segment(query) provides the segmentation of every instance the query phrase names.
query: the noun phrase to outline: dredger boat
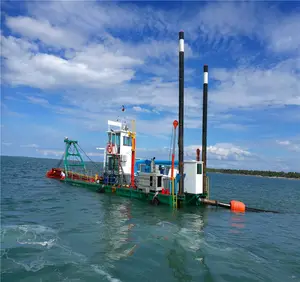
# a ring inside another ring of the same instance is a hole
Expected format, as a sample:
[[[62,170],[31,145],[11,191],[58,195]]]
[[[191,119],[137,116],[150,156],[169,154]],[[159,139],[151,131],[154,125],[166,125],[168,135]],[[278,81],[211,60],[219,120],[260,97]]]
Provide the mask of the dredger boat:
[[[109,120],[107,133],[108,139],[104,153],[104,159],[102,171],[94,175],[88,175],[85,163],[79,151],[80,147],[77,140],[71,140],[65,137],[65,150],[63,158],[64,163],[63,168],[53,168],[47,172],[47,177],[54,178],[72,185],[86,187],[94,191],[106,193],[148,201],[155,205],[164,204],[171,206],[175,208],[188,205],[192,205],[196,206],[202,203],[210,205],[228,208],[233,211],[244,212],[245,210],[258,211],[265,211],[246,207],[242,202],[232,200],[229,204],[209,199],[209,182],[206,173],[207,124],[207,118],[208,66],[204,64],[203,73],[203,110],[202,133],[202,161],[200,161],[200,154],[198,149],[196,160],[184,160],[184,83],[184,34],[182,30],[179,33],[179,123],[176,119],[173,123],[173,137],[172,160],[166,161],[153,159],[139,160],[136,159],[136,140],[135,123],[133,122],[130,130],[126,122],[122,122]],[[175,155],[176,133],[177,125],[179,129],[178,140],[178,161],[175,161]]]

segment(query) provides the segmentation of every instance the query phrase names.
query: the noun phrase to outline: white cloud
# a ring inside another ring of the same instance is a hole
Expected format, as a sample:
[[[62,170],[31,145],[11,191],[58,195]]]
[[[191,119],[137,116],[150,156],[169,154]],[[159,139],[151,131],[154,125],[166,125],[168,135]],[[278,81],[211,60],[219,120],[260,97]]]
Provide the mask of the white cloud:
[[[244,149],[234,144],[226,143],[217,143],[214,145],[209,145],[207,148],[207,159],[209,166],[215,164],[217,160],[220,167],[221,167],[230,162],[232,167],[233,162],[244,163],[248,162],[253,162],[253,160],[257,160],[257,156],[246,149]],[[167,145],[166,147],[156,148],[143,148],[137,147],[137,157],[144,158],[150,158],[155,156],[157,160],[158,159],[163,159],[167,160],[171,158],[170,148]],[[184,160],[196,159],[196,150],[199,148],[201,151],[201,160],[202,158],[202,145],[190,145],[184,148]],[[178,148],[176,145],[176,158],[177,160]]]
[[[276,143],[280,145],[293,152],[300,152],[300,138],[299,140],[295,139],[297,140],[276,140]]]
[[[36,104],[47,107],[50,106],[49,101],[46,99],[38,97],[30,96],[25,97],[30,101],[28,102],[30,102],[34,104]]]
[[[3,37],[3,53],[6,58],[7,72],[3,75],[7,81],[16,85],[20,84],[37,87],[44,89],[53,87],[57,88],[74,89],[82,88],[77,93],[73,92],[66,98],[70,101],[75,101],[86,110],[100,109],[99,105],[106,109],[116,102],[120,104],[134,104],[137,108],[146,103],[159,111],[163,109],[176,112],[178,100],[174,95],[178,90],[175,73],[177,65],[178,47],[176,41],[151,39],[145,38],[145,42],[133,43],[129,40],[123,41],[106,32],[100,44],[92,43],[75,51],[65,59],[52,55],[37,52],[38,46],[29,42],[11,37]],[[300,90],[299,65],[300,58],[293,60],[288,60],[270,69],[256,68],[237,68],[230,71],[220,68],[215,68],[210,72],[210,76],[220,82],[217,90],[211,90],[209,99],[213,106],[210,111],[227,110],[241,107],[245,108],[272,105],[300,105],[299,88]],[[141,17],[139,12],[150,12],[145,8],[138,8],[133,5],[120,7],[114,4],[99,6],[94,2],[83,5],[79,3],[74,4],[82,9],[79,15],[73,4],[50,2],[45,5],[30,6],[35,17],[40,20],[42,15],[49,19],[49,26],[55,22],[58,27],[50,34],[64,34],[70,27],[66,18],[59,19],[64,13],[71,22],[74,33],[76,24],[85,22],[93,31],[91,23],[98,17],[102,23],[97,24],[102,31],[108,28],[138,28],[132,23],[142,19],[142,25],[155,28],[155,17],[161,17],[162,26],[173,22],[174,18],[168,18],[169,13],[161,11],[146,18]],[[259,20],[252,16],[257,12],[257,5],[241,3],[234,5],[230,3],[207,4],[198,14],[190,19],[198,23],[202,32],[214,37],[218,36],[227,37],[255,32]],[[159,62],[166,62],[168,68],[159,74],[165,77],[173,77],[172,82],[165,82],[158,78],[151,81],[145,81],[143,85],[129,83],[135,76],[135,72],[140,69],[153,73],[160,68]],[[187,96],[186,100],[187,112],[191,117],[194,113],[199,113],[200,103],[199,95],[201,90],[188,87],[186,91]],[[10,28],[21,27],[17,23],[25,17],[19,17],[15,18],[9,17],[7,21]],[[42,40],[46,40],[43,35],[38,28],[36,36]],[[186,42],[187,53],[193,56],[192,50]],[[245,19],[242,24],[238,24],[241,13]],[[129,19],[120,27],[120,18]],[[156,62],[149,63],[149,58],[158,58]],[[76,33],[81,34],[81,28]],[[20,65],[20,55],[23,61]],[[74,15],[78,16],[75,21]]]
[[[242,161],[248,158],[252,158],[255,157],[254,154],[250,153],[249,151],[238,146],[230,143],[216,143],[215,145],[211,145],[207,146],[207,151],[208,159],[210,159],[215,160],[213,159],[222,160],[233,160]],[[196,150],[198,147],[201,151],[203,146],[199,145],[190,145],[185,148],[187,156],[195,156],[196,154]]]
[[[95,34],[102,40],[110,40],[112,37],[107,30],[135,31],[135,36],[143,36],[150,29],[154,32],[153,38],[172,38],[180,29],[184,29],[188,39],[197,40],[200,36],[211,49],[220,50],[235,47],[231,42],[239,42],[238,36],[246,36],[250,38],[260,38],[271,50],[280,52],[288,50],[295,51],[295,48],[299,48],[299,37],[296,32],[299,24],[297,11],[287,16],[276,7],[260,2],[222,2],[199,5],[184,5],[180,7],[180,12],[176,9],[161,10],[150,6],[138,6],[134,4],[120,5],[116,3],[111,3],[92,1],[85,2],[77,1],[49,1],[41,3],[33,1],[28,4],[30,14],[36,19],[43,22],[48,21],[58,27],[75,31],[79,35],[88,37]],[[154,48],[149,49],[156,52]],[[47,24],[45,28],[50,28]]]
[[[277,143],[281,145],[290,145],[290,141],[278,141],[277,139]]]
[[[88,34],[102,31],[112,27],[121,30],[133,28],[138,28],[142,31],[145,27],[146,23],[150,20],[153,15],[149,9],[138,9],[135,5],[131,5],[121,6],[115,3],[107,3],[103,2],[99,5],[96,1],[81,2],[81,1],[47,1],[41,4],[35,2],[29,3],[29,10],[31,14],[40,19],[48,18],[51,23],[55,23],[61,26],[70,26],[82,33],[86,32]]]
[[[37,151],[40,155],[47,156],[52,156],[59,157],[63,156],[64,152],[63,150],[47,149],[36,149],[36,153]],[[89,157],[102,157],[103,155],[103,153],[97,152],[88,152],[85,154]],[[82,156],[85,160],[86,161],[88,161],[85,157],[83,153]]]
[[[143,108],[139,106],[135,106],[134,105],[133,110],[137,112],[141,112],[150,113],[151,111],[149,109]]]
[[[26,116],[26,114],[21,114],[21,113],[10,110],[8,106],[2,101],[1,102],[1,116],[13,117],[17,117],[21,118]]]
[[[191,27],[190,25],[190,30],[195,30],[200,29],[207,38],[209,42],[215,41],[219,41],[223,39],[228,39],[235,36],[243,34],[250,34],[255,31],[258,24],[253,15],[258,12],[256,8],[255,4],[251,3],[225,2],[219,2],[217,3],[211,3],[200,9],[196,17],[190,19]],[[241,18],[243,19],[241,22]]]
[[[251,160],[256,159],[257,156],[246,149],[241,148],[241,147],[234,144],[228,143],[216,143],[215,145],[211,145],[207,146],[207,155],[208,161],[214,160],[229,161],[240,161]],[[152,153],[150,154],[159,155],[165,159],[169,153],[170,149],[167,145],[167,147],[157,148],[141,148],[137,147],[137,154],[142,156]],[[196,159],[196,151],[199,147],[202,156],[202,145],[188,145],[190,146],[185,146],[184,150],[184,154],[186,159]],[[176,155],[178,148],[176,145]]]
[[[211,74],[212,78],[218,81],[218,87],[210,92],[210,99],[216,109],[224,110],[242,108],[251,108],[253,107],[260,108],[268,106],[276,106],[293,105],[300,106],[300,57],[293,60],[288,60],[278,64],[272,68],[268,69],[250,67],[246,69],[244,68],[240,68],[231,70],[225,69],[212,69]]]
[[[299,16],[299,12],[295,11],[289,14],[282,12],[275,6],[257,1],[249,2],[226,2],[210,3],[201,8],[199,12],[185,22],[187,26],[186,30],[191,34],[195,40],[200,35],[213,50],[219,51],[241,50],[243,44],[238,44],[241,40],[239,36],[245,36],[251,39],[259,39],[261,44],[265,46],[270,52],[283,53],[290,52],[299,54],[300,49],[300,38],[297,33],[300,27]]]
[[[96,1],[81,2],[77,1],[49,1],[41,3],[37,1],[28,3],[29,15],[20,17],[6,17],[6,26],[12,31],[14,36],[8,36],[6,31],[1,33],[1,42],[3,61],[3,81],[15,86],[22,85],[39,88],[43,90],[39,95],[25,94],[31,103],[40,105],[50,110],[64,122],[89,130],[105,130],[107,119],[115,119],[122,104],[132,107],[132,111],[125,111],[129,119],[137,119],[137,128],[140,134],[169,137],[174,119],[178,117],[178,32],[182,27],[185,31],[185,56],[187,60],[185,75],[186,84],[185,93],[185,128],[197,128],[201,127],[202,79],[198,73],[201,68],[200,59],[214,52],[228,52],[228,56],[216,63],[209,71],[209,122],[216,128],[222,128],[230,130],[243,130],[242,119],[229,114],[229,110],[290,106],[294,106],[294,114],[290,114],[290,120],[295,120],[299,116],[298,109],[300,105],[300,67],[298,25],[298,16],[295,11],[290,15],[285,15],[274,8],[270,8],[260,3],[209,3],[202,6],[196,5],[187,12],[185,4],[180,14],[173,10],[164,11],[133,4],[100,3]],[[218,144],[209,148],[212,157],[223,159],[236,159],[250,157],[247,150]],[[260,40],[262,48],[253,54],[242,43],[243,38]],[[283,54],[276,57],[276,64],[269,66],[266,60],[256,65],[249,65],[268,50],[268,59]],[[160,116],[155,115],[155,121],[143,120],[138,117],[148,111],[159,112]],[[55,97],[55,104],[51,104],[46,95],[53,89],[61,93]],[[232,56],[238,58],[238,66],[222,67]],[[194,62],[195,69],[188,68],[188,59],[197,58]],[[5,116],[20,115],[5,107]],[[27,139],[22,142],[31,143],[33,139]],[[213,79],[216,84],[216,88],[211,87]],[[220,124],[220,119],[227,121]],[[145,78],[147,74],[153,78]],[[287,114],[279,118],[287,118]]]
[[[64,153],[64,151],[62,150],[46,149],[36,149],[36,153],[37,152],[42,155],[45,156],[54,156],[59,157],[57,156],[61,157]]]
[[[39,145],[35,144],[28,144],[26,145],[20,145],[20,147],[25,148],[39,148]]]
[[[11,146],[13,144],[9,142],[2,142],[0,143],[4,146]]]
[[[229,130],[234,131],[242,131],[246,130],[248,126],[247,127],[244,125],[232,123],[221,123],[218,125],[213,126],[216,128],[220,128]]]
[[[73,48],[78,45],[82,45],[84,42],[84,38],[78,34],[70,30],[64,29],[57,27],[52,26],[47,20],[37,20],[33,18],[21,16],[15,17],[6,17],[6,24],[12,31],[34,40],[39,40],[43,42],[48,45],[54,46],[55,48],[64,47]]]
[[[3,78],[8,82],[15,85],[24,85],[36,87],[43,89],[51,88],[68,87],[73,88],[77,86],[100,87],[124,82],[133,78],[135,71],[131,67],[137,64],[141,64],[141,61],[124,56],[109,53],[111,52],[103,49],[101,53],[96,56],[96,54],[90,54],[92,47],[88,47],[77,53],[73,59],[68,60],[52,55],[41,53],[36,53],[37,45],[32,44],[24,40],[11,37],[1,36],[2,42],[3,57],[5,58],[6,71]]]
[[[272,23],[266,25],[264,29],[265,29],[265,35],[269,43],[269,47],[271,51],[278,52],[285,52],[283,53],[289,52],[296,53],[300,54],[300,38],[299,33],[300,27],[299,14],[295,13],[287,17],[282,15],[278,18],[274,19]]]

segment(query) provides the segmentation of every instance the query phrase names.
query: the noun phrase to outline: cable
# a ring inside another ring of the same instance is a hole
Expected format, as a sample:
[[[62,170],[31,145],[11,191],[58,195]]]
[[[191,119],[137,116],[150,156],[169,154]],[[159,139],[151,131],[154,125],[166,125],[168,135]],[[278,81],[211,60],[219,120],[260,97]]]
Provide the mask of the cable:
[[[99,167],[85,152],[77,142],[78,147],[82,150],[82,151],[85,155],[91,162],[95,167],[101,171],[100,165]]]
[[[64,158],[64,154],[65,156],[64,152],[56,167],[59,168]]]

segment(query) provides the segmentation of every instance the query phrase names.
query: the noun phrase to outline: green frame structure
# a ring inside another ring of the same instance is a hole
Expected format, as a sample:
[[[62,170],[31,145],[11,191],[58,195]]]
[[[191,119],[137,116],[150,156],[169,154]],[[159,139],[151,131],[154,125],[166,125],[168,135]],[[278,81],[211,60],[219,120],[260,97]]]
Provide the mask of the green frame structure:
[[[82,157],[78,149],[77,144],[78,146],[78,141],[74,140],[70,140],[67,138],[65,138],[64,141],[66,143],[65,147],[64,160],[64,167],[66,175],[67,177],[71,167],[81,167],[86,173],[86,167]],[[73,157],[78,158],[79,162],[78,164],[71,164],[69,159]],[[70,152],[71,149],[73,152]]]

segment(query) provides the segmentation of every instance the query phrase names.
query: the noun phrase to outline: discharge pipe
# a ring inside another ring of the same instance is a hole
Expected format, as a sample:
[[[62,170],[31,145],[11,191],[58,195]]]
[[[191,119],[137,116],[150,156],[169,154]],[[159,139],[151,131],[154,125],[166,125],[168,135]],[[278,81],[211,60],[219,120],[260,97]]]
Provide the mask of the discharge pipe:
[[[254,212],[264,212],[279,213],[278,211],[268,210],[254,208],[248,207],[242,202],[234,200],[230,201],[230,203],[223,203],[216,200],[210,200],[205,198],[201,198],[200,201],[201,202],[204,204],[215,206],[217,206],[229,209],[233,212],[240,212],[242,213],[247,211]]]

